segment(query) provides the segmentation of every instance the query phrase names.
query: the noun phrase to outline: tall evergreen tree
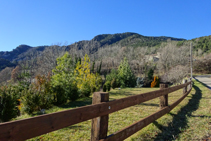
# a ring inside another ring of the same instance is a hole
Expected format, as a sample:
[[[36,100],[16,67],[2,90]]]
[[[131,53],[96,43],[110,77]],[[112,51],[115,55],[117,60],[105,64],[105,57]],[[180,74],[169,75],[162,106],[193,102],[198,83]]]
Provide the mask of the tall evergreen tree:
[[[102,61],[101,59],[100,65],[97,72],[99,75],[101,71]]]
[[[74,72],[75,66],[74,62],[69,54],[69,53],[66,52],[62,57],[57,58],[57,64],[56,68],[52,70],[54,74],[52,77],[52,83],[54,92],[56,93],[55,97],[56,101],[57,104],[61,104],[66,102],[68,98],[73,101],[77,99],[79,95],[78,95],[76,83],[74,76]]]
[[[94,59],[92,66],[91,72],[94,73],[95,60]]]
[[[123,61],[122,60],[118,68],[118,76],[120,80],[121,86],[124,87],[134,87],[136,84],[135,76],[132,71],[129,65],[127,58],[125,57]]]

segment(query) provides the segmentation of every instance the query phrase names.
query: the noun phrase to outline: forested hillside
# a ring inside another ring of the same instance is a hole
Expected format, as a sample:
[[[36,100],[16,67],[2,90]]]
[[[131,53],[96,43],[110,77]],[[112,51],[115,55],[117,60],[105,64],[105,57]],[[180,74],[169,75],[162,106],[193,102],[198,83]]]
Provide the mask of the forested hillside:
[[[100,48],[106,47],[112,45],[130,46],[135,47],[140,47],[147,46],[151,47],[160,45],[162,42],[166,42],[167,40],[178,41],[182,41],[185,39],[181,39],[175,38],[162,36],[160,37],[153,37],[143,36],[136,33],[131,33],[127,32],[129,33],[115,34],[104,34],[95,36],[92,40],[82,41],[77,42],[70,45],[66,45],[60,46],[62,45],[43,46],[33,47],[26,45],[21,45],[12,51],[8,52],[0,52],[0,58],[8,59],[10,61],[17,61],[30,59],[39,56],[46,48],[55,46],[59,51],[68,51],[72,49],[81,50],[88,50],[90,54],[91,53],[94,53]],[[52,49],[55,50],[55,48]]]
[[[19,55],[27,51],[32,48],[33,47],[31,47],[27,45],[20,45],[14,49],[12,50],[14,51],[6,52],[0,52],[0,58],[2,58],[6,59],[10,61],[12,61],[17,58],[18,58]]]
[[[184,62],[184,58],[188,59],[187,58],[189,53],[188,50],[190,45],[190,41],[194,42],[193,43],[194,49],[193,53],[196,59],[200,59],[209,54],[211,47],[211,36],[207,36],[189,40],[182,39],[162,36],[160,37],[153,37],[145,36],[134,33],[126,32],[128,33],[110,34],[104,34],[95,36],[92,40],[85,40],[74,43],[70,45],[62,45],[60,44],[48,46],[43,46],[33,47],[26,45],[21,45],[12,51],[8,52],[0,52],[1,63],[0,66],[0,71],[8,67],[13,67],[19,65],[28,66],[34,77],[38,74],[46,74],[53,69],[56,65],[56,58],[62,56],[65,52],[69,52],[73,58],[78,57],[82,57],[87,53],[94,64],[94,71],[100,67],[100,63],[102,62],[102,67],[101,74],[105,74],[110,72],[112,68],[117,68],[123,58],[127,57],[131,67],[135,74],[138,76],[146,75],[147,70],[151,68],[155,68],[155,72],[157,72],[161,69],[165,69],[166,71],[171,68],[175,65],[180,65],[174,61],[182,62],[182,65],[189,62]],[[158,62],[153,60],[157,58]],[[179,52],[183,50],[183,53]],[[171,56],[170,53],[174,53]],[[8,75],[8,81],[10,78]],[[175,62],[176,64],[172,63]]]
[[[13,67],[17,65],[13,63],[12,63],[8,60],[1,58],[0,59],[0,71],[5,68],[8,67]]]

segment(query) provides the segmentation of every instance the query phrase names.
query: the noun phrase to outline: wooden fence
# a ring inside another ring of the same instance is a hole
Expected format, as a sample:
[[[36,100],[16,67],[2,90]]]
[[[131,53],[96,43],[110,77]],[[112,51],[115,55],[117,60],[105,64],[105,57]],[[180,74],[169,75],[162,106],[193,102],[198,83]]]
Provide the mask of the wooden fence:
[[[66,127],[88,120],[92,119],[91,141],[118,141],[123,140],[127,138],[138,131],[164,115],[169,112],[181,102],[190,92],[192,87],[190,79],[188,83],[187,81],[180,85],[168,88],[166,84],[160,84],[160,90],[145,93],[111,101],[109,101],[109,94],[100,92],[94,93],[93,98],[93,104],[91,105],[63,111],[39,116],[26,119],[9,122],[3,123],[0,124],[0,140],[2,141],[13,140],[17,141],[21,140],[25,140],[31,138],[44,134]],[[155,113],[115,133],[107,137],[108,125],[108,115],[119,110],[142,103],[160,96],[160,105],[161,109]],[[168,105],[168,94],[182,88],[183,88],[183,93],[181,97],[175,102],[171,105]]]

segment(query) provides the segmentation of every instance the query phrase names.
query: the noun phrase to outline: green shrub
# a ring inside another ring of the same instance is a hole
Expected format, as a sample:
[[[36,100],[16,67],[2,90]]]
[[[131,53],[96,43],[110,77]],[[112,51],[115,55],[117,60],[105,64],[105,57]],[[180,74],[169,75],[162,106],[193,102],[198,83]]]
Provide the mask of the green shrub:
[[[31,114],[35,111],[41,110],[41,108],[39,107],[41,104],[41,100],[39,96],[39,92],[38,94],[37,92],[32,90],[31,88],[30,90],[26,90],[22,91],[24,92],[24,98],[23,96],[21,100],[23,103],[24,107],[22,108],[24,112],[28,113],[26,114]]]
[[[110,83],[113,79],[117,79],[118,75],[118,71],[114,69],[112,69],[110,74],[106,75],[106,81],[110,81]]]
[[[55,95],[54,98],[54,104],[57,105],[63,104],[67,102],[68,99],[72,101],[74,101],[78,99],[80,97],[87,96],[90,95],[91,91],[90,93],[91,89],[89,85],[87,89],[87,85],[83,86],[82,89],[78,90],[77,84],[73,79],[69,79],[69,81],[58,81],[57,83],[53,82],[52,87],[53,85],[53,89],[52,90]],[[89,94],[88,92],[89,90]],[[79,95],[80,93],[80,96]]]
[[[103,85],[106,85],[106,88],[109,92],[111,87],[111,82],[109,81],[105,81],[107,82]]]
[[[161,78],[157,77],[157,83],[155,87],[159,87],[160,83],[160,79]]]
[[[106,88],[107,90],[105,83],[103,86],[103,92],[106,92]]]
[[[51,107],[53,102],[53,95],[49,93],[45,93],[41,91],[38,91],[34,89],[30,88],[29,90],[26,89],[23,91],[24,95],[21,100],[23,103],[23,108],[22,108],[24,112],[28,113],[26,114],[31,114],[36,111],[40,111],[42,109],[47,109]]]
[[[54,100],[54,104],[58,105],[66,103],[68,99],[73,101],[77,99],[79,96],[78,90],[75,88],[73,87],[76,87],[75,83],[74,71],[77,66],[75,63],[76,63],[80,64],[78,60],[73,61],[73,60],[70,54],[66,52],[62,57],[57,58],[57,64],[56,68],[51,71],[55,74],[52,77],[51,84],[53,88],[53,92],[55,95]]]
[[[80,96],[82,97],[86,96],[84,97],[89,97],[91,93],[91,88],[88,82],[85,82],[82,86],[81,90],[80,91]]]
[[[52,90],[53,90],[54,96],[54,104],[57,105],[63,104],[67,102],[67,96],[64,90],[62,85],[58,85],[54,86]]]
[[[148,79],[151,80],[153,79],[154,70],[152,69],[150,69],[147,74],[148,75]]]
[[[111,82],[111,86],[113,89],[117,88],[117,82],[115,77]]]
[[[131,69],[129,64],[127,58],[124,58],[123,62],[122,60],[118,68],[118,70],[112,69],[110,75],[109,73],[106,77],[106,81],[108,81],[112,82],[111,86],[113,87],[111,88],[122,87],[120,88],[127,87],[135,87],[136,85],[136,79],[134,74]]]
[[[111,85],[107,85],[107,90],[110,91],[111,87]]]
[[[78,90],[77,85],[76,83],[70,82],[69,85],[57,85],[53,87],[53,93],[55,93],[54,100],[54,104],[57,105],[63,104],[67,102],[68,99],[72,101],[74,101],[78,99],[79,98],[79,94]]]
[[[122,60],[118,68],[118,78],[120,81],[120,87],[135,87],[136,85],[136,79],[134,74],[131,69],[129,64],[127,58],[124,58],[123,62]]]
[[[78,89],[76,83],[72,83],[69,87],[68,94],[67,95],[69,100],[74,101],[78,99],[79,97]]]
[[[120,79],[116,79],[116,87],[120,87],[121,86]]]
[[[17,117],[19,113],[19,111],[17,107],[17,96],[13,92],[11,87],[7,88],[8,87],[2,87],[4,88],[0,89],[0,121],[6,122],[7,121],[11,120],[13,118]]]
[[[91,87],[91,93],[93,93],[97,91],[97,88],[95,87]]]

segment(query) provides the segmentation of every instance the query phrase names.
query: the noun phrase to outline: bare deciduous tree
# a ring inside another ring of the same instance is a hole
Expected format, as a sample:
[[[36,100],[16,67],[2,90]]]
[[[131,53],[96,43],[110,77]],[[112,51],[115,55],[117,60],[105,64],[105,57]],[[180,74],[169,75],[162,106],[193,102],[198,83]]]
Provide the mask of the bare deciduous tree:
[[[187,76],[188,72],[188,67],[186,66],[185,66],[180,65],[176,66],[172,68],[167,72],[163,75],[162,75],[160,79],[161,79],[161,82],[170,82],[175,84],[176,83],[181,83],[184,77]]]
[[[171,68],[178,65],[182,65],[184,66],[188,64],[189,58],[188,60],[189,56],[189,50],[188,50],[189,48],[184,46],[179,48],[175,46],[167,46],[165,47],[160,50],[161,54],[159,60],[158,65],[157,65],[160,72],[161,73],[163,72],[164,73],[168,72]]]
[[[35,69],[37,69],[36,75],[37,74],[42,74],[47,75],[52,69],[56,67],[57,63],[56,64],[56,59],[64,54],[66,52],[63,50],[61,50],[61,48],[57,46],[52,46],[48,48],[47,48],[37,60],[37,65]]]
[[[7,80],[8,82],[11,78],[11,73],[14,68],[12,67],[7,67],[1,71],[0,74],[0,83],[7,83]]]

